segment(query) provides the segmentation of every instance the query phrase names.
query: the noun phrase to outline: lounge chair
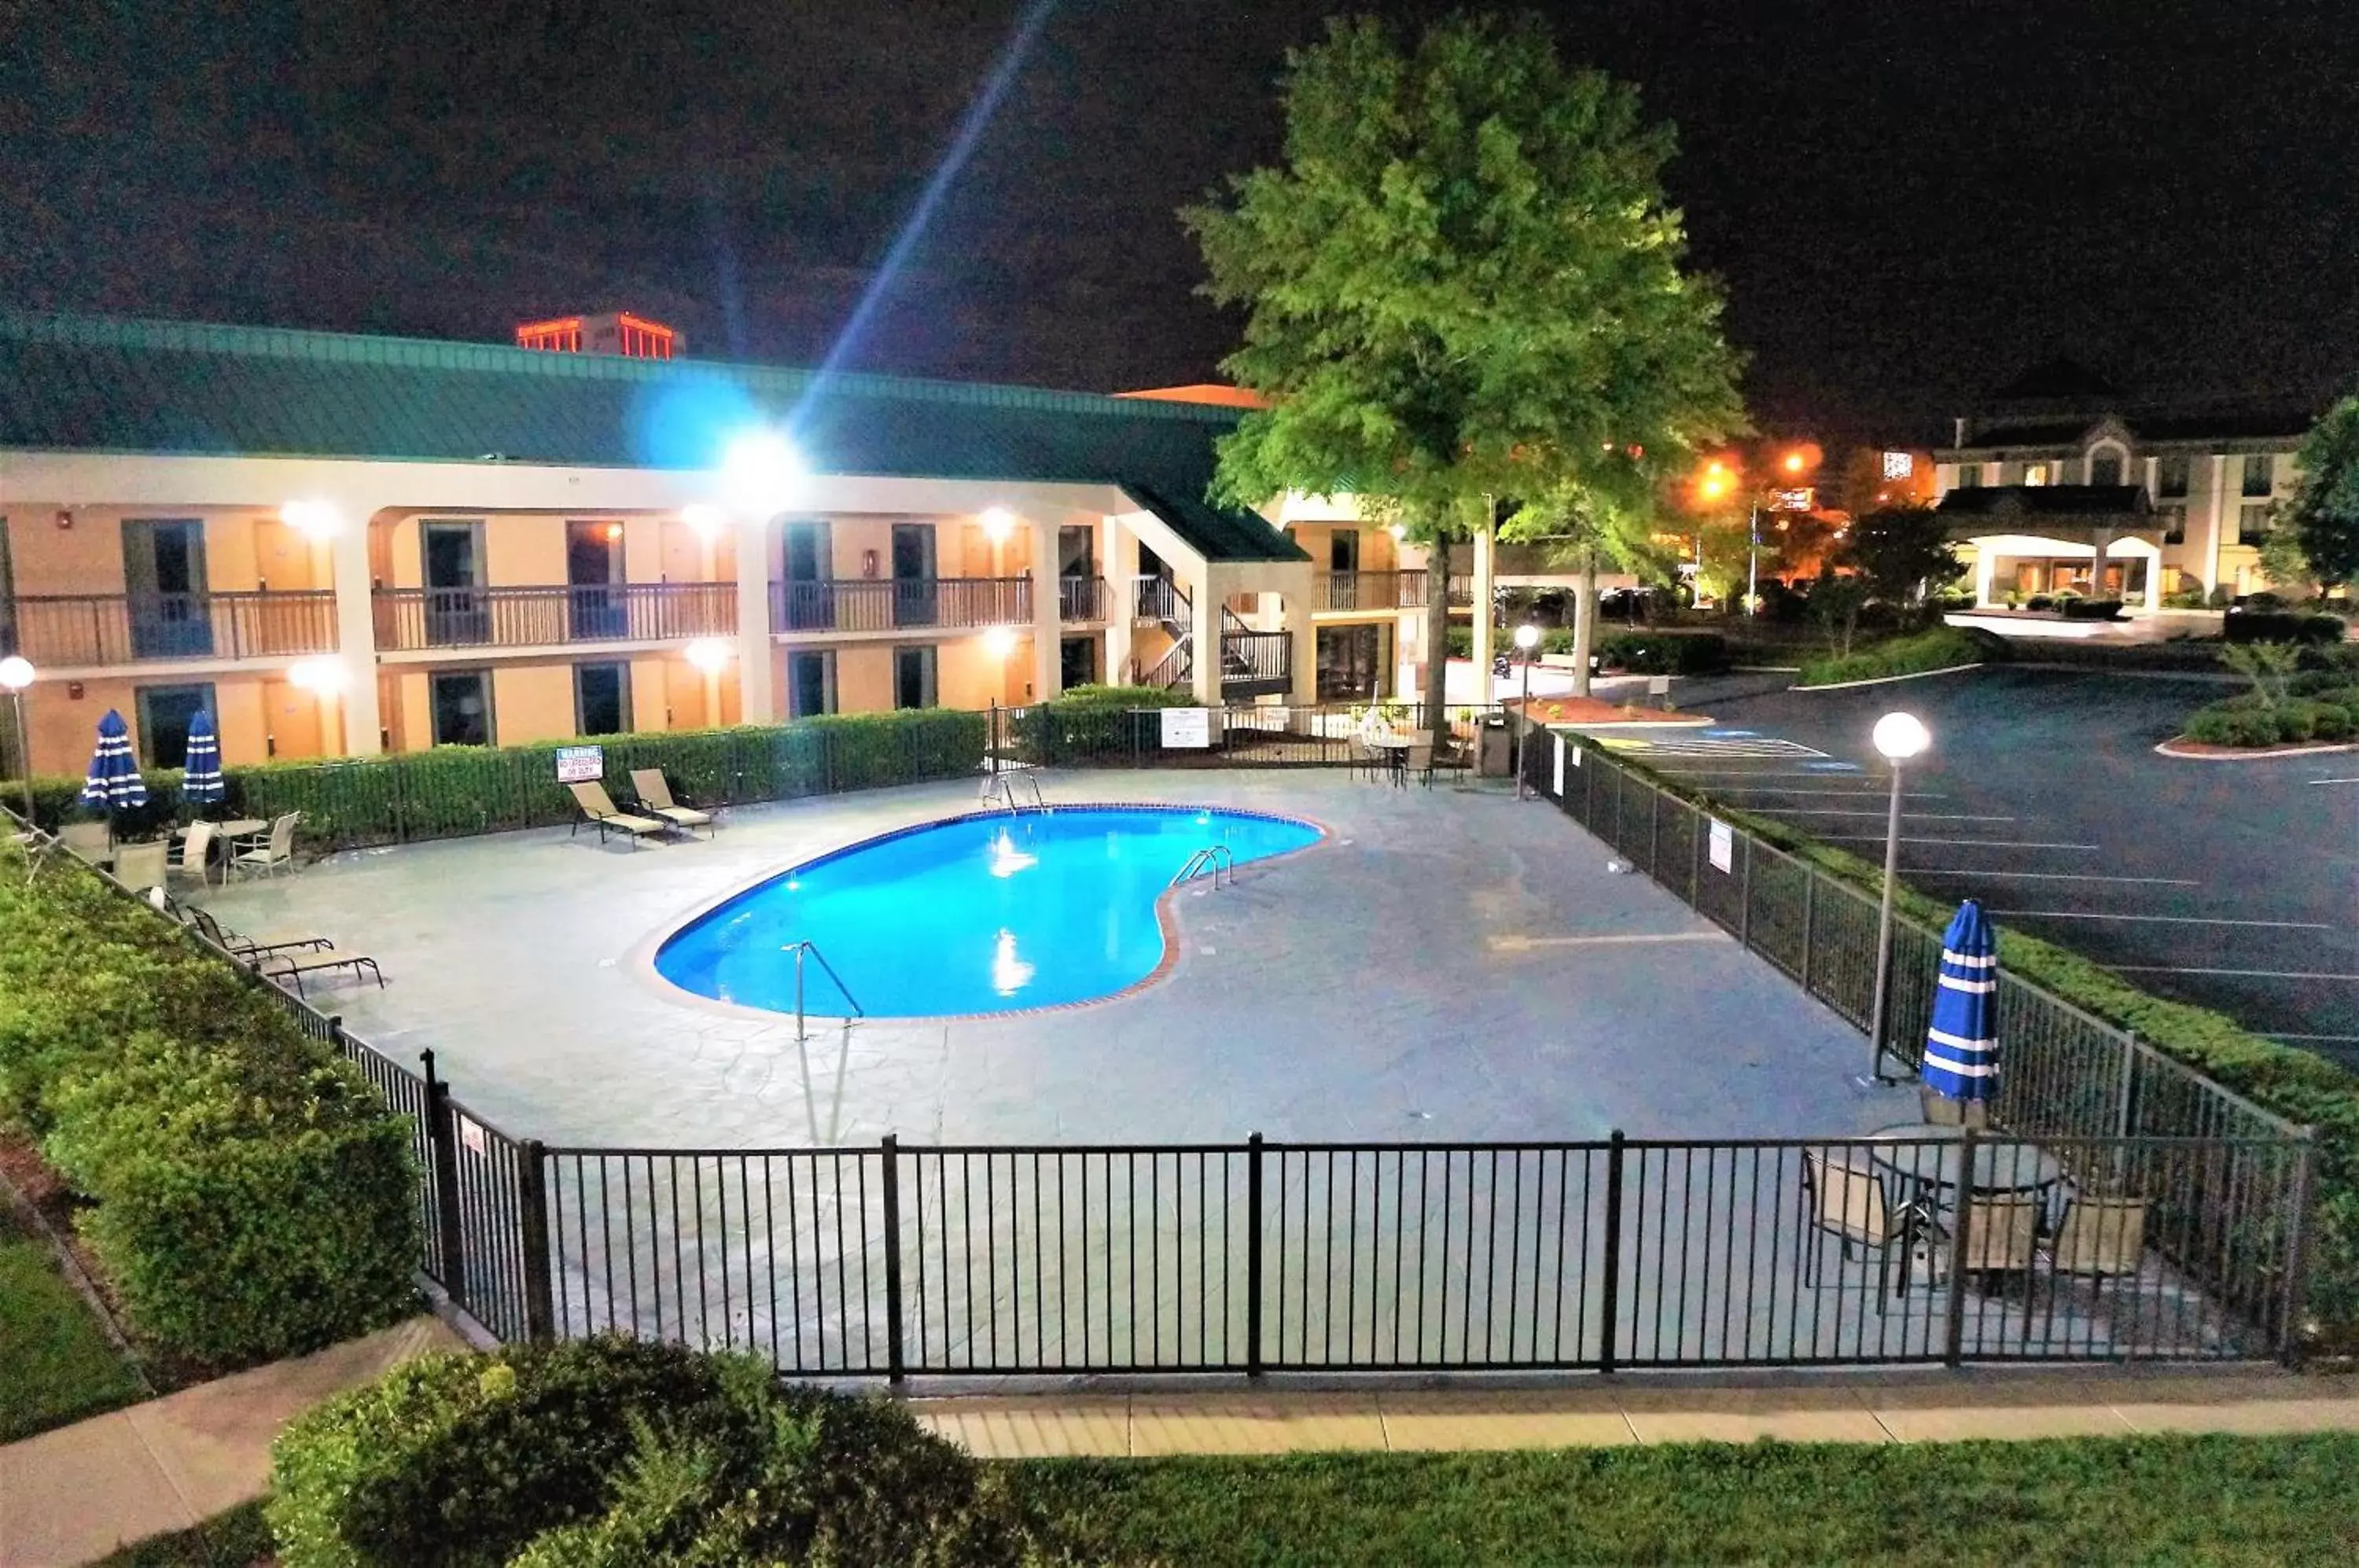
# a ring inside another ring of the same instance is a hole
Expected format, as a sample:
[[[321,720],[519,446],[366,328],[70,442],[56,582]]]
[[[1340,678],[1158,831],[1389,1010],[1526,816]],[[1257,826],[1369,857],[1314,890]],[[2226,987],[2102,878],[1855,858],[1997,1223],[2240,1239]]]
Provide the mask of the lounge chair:
[[[714,829],[714,819],[712,813],[687,806],[675,800],[664,772],[658,768],[639,768],[631,771],[632,787],[645,811],[682,829],[705,828],[710,837]]]
[[[103,821],[92,822],[69,822],[59,830],[59,840],[71,854],[91,865],[103,866],[111,861],[114,853],[111,822]]]
[[[1892,1254],[1897,1246],[1901,1258],[1897,1283],[1892,1284],[1890,1294],[1902,1294],[1908,1287],[1908,1250],[1922,1218],[1913,1206],[1897,1207],[1888,1203],[1882,1180],[1875,1171],[1859,1170],[1817,1150],[1803,1150],[1803,1177],[1811,1232],[1802,1258],[1804,1284],[1816,1285],[1825,1236],[1838,1237],[1841,1260],[1849,1262],[1855,1251],[1864,1261],[1872,1253],[1877,1265],[1874,1304],[1880,1314],[1892,1274]]]
[[[193,877],[201,883],[210,880],[209,863],[212,846],[218,831],[217,824],[208,822],[199,822],[190,825],[181,842],[179,853],[168,865],[168,874],[178,877]]]
[[[382,989],[386,982],[376,960],[364,954],[341,953],[328,945],[300,953],[287,952],[263,956],[258,963],[259,972],[274,981],[292,980],[298,996],[304,995],[303,975],[346,969],[357,975],[365,969]]]
[[[623,812],[615,807],[602,782],[579,782],[569,785],[580,813],[569,832],[569,838],[582,825],[593,824],[598,828],[602,845],[611,832],[627,835],[635,849],[642,839],[673,831],[672,824],[654,818]]]
[[[250,846],[240,849],[230,861],[230,871],[275,876],[281,866],[292,870],[294,833],[300,814],[289,812],[274,819],[266,833]]]
[[[205,909],[190,907],[188,912],[200,935],[234,957],[249,961],[267,955],[292,952],[329,950],[332,945],[330,940],[321,936],[269,942],[260,942],[248,938],[223,926]]]
[[[146,893],[149,888],[164,887],[168,877],[169,845],[162,841],[118,845],[114,855],[114,872],[118,881],[136,893]]]

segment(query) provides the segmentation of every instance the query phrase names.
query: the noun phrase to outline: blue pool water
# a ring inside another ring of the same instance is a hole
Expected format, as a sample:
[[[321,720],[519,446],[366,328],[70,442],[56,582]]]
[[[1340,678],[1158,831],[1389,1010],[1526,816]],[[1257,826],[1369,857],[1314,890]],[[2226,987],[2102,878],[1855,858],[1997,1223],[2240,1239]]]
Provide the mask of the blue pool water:
[[[1225,844],[1239,866],[1312,844],[1321,830],[1297,820],[1199,809],[1071,808],[962,819],[869,841],[786,872],[730,899],[677,931],[659,947],[654,966],[672,985],[715,1000],[792,1013],[796,968],[787,944],[812,941],[869,1017],[909,1018],[1010,1011],[1102,998],[1147,978],[1162,960],[1165,946],[1155,907],[1172,877],[1198,849]],[[806,1004],[813,1014],[843,1013],[842,994],[815,964],[806,969]]]

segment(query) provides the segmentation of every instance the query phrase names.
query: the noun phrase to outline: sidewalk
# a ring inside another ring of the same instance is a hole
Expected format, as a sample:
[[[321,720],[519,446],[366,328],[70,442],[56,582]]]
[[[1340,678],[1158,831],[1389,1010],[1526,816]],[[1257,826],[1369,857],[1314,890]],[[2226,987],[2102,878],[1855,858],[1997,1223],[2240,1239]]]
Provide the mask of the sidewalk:
[[[1653,1378],[1593,1382],[1549,1389],[1163,1392],[918,1399],[909,1408],[928,1428],[985,1458],[1265,1454],[1346,1450],[1464,1450],[1755,1441],[1886,1443],[2181,1432],[2267,1433],[2359,1430],[2359,1378],[2261,1373],[1969,1374],[1834,1376],[1753,1386],[1691,1387]]]
[[[338,1392],[368,1382],[401,1363],[424,1354],[468,1348],[457,1334],[434,1317],[419,1317],[359,1340],[254,1369],[0,1447],[0,1568],[64,1568],[103,1558],[120,1547],[157,1534],[184,1530],[266,1492],[271,1443],[287,1421]]]

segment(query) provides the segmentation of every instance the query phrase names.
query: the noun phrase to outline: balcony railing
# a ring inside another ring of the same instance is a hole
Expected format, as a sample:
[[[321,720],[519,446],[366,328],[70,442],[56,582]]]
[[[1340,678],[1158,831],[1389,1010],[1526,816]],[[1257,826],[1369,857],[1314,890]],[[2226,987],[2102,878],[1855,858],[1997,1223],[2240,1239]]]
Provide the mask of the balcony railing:
[[[734,634],[736,625],[734,584],[725,583],[380,589],[375,594],[375,630],[379,648],[399,651],[447,648],[559,646],[575,642],[658,641]]]
[[[1321,574],[1315,579],[1312,604],[1315,611],[1375,611],[1423,607],[1427,602],[1427,574],[1421,571],[1340,572]]]
[[[1092,576],[1066,576],[1060,579],[1060,619],[1068,623],[1102,621],[1107,618],[1107,607],[1110,597],[1107,583],[1103,578]]]
[[[878,632],[907,628],[964,628],[1027,624],[1032,615],[1030,578],[983,579],[856,579],[788,582],[770,585],[772,627],[775,632]]]
[[[109,666],[153,661],[265,659],[334,652],[338,644],[332,590],[279,592],[19,596],[7,622],[16,650],[39,667]]]
[[[1222,636],[1223,696],[1233,701],[1265,695],[1288,695],[1292,688],[1292,637],[1288,633],[1229,629]]]
[[[1171,577],[1158,573],[1138,576],[1133,580],[1134,615],[1136,620],[1184,626],[1190,623],[1192,613],[1191,603]]]

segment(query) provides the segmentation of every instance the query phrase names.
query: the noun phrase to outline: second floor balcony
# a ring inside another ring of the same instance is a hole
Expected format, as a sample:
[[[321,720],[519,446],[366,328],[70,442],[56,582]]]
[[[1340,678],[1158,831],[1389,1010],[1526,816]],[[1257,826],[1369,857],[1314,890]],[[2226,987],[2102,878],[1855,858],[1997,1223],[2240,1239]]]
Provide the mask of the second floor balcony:
[[[929,578],[800,580],[770,584],[772,630],[777,633],[872,633],[908,629],[946,628],[958,629],[1027,624],[1032,616],[1032,583],[1029,578]]]
[[[36,595],[16,597],[0,618],[0,643],[43,669],[102,667],[157,662],[278,659],[333,652],[338,645],[334,594],[331,590],[266,592]]]
[[[444,648],[544,647],[589,642],[660,642],[733,635],[736,628],[735,586],[728,582],[504,587],[452,587],[376,590],[375,596],[375,634],[380,649],[407,651]]]
[[[1428,602],[1427,573],[1421,570],[1336,572],[1319,574],[1314,580],[1312,607],[1314,612],[1380,611],[1424,607]]]

